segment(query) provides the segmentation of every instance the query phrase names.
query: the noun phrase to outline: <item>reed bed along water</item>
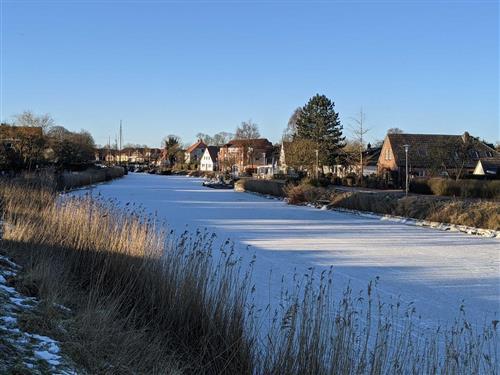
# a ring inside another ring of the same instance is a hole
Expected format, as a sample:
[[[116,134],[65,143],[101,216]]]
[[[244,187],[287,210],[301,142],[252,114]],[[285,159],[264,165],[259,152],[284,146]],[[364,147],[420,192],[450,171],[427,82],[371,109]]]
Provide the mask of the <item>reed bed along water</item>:
[[[2,249],[26,266],[22,278],[17,281],[19,287],[36,295],[43,301],[35,315],[26,319],[34,329],[48,331],[62,343],[63,350],[79,368],[91,373],[317,374],[348,373],[371,374],[444,373],[449,374],[498,373],[497,322],[488,322],[480,329],[468,323],[464,314],[457,315],[457,320],[432,332],[420,332],[414,305],[384,304],[377,296],[376,280],[361,294],[347,288],[340,299],[335,297],[332,270],[318,273],[313,269],[306,275],[295,275],[292,288],[284,280],[280,301],[264,310],[252,303],[252,262],[246,264],[238,257],[233,244],[227,241],[215,249],[215,235],[201,231],[176,236],[164,225],[131,205],[121,210],[112,202],[89,197],[58,199],[50,184],[12,183],[3,182],[0,191],[5,228]],[[62,316],[54,311],[54,303],[68,306],[72,313]],[[271,323],[262,326],[262,319],[266,319]]]

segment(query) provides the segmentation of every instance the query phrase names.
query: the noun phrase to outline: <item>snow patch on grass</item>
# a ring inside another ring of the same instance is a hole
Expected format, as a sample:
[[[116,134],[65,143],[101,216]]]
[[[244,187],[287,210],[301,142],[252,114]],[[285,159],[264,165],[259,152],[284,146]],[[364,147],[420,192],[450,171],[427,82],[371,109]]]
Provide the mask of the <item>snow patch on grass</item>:
[[[14,288],[7,285],[9,278],[17,275],[20,267],[5,256],[0,256],[0,345],[4,353],[0,353],[0,373],[7,373],[16,372],[22,368],[32,373],[77,374],[74,370],[68,368],[60,354],[60,347],[58,342],[50,337],[23,331],[19,325],[19,315],[39,304],[35,298],[23,296]]]

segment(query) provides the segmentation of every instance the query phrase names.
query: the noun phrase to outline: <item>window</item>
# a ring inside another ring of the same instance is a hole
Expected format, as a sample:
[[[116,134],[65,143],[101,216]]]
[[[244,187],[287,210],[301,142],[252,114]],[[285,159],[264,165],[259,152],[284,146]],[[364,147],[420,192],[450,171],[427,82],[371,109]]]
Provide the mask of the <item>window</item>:
[[[392,154],[390,149],[388,148],[387,147],[385,154],[385,160],[392,160]]]

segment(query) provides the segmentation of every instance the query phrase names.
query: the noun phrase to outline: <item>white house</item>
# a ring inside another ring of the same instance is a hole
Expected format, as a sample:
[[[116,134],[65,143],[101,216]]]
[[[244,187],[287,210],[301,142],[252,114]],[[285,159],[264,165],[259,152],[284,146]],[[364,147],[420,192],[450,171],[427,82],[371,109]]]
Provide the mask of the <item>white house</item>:
[[[199,169],[202,171],[216,171],[218,168],[218,155],[220,147],[214,146],[208,146],[204,151],[204,152],[201,157],[200,162]]]
[[[473,172],[474,175],[494,177],[500,175],[500,157],[492,157],[490,158],[483,158],[478,161],[476,166]]]

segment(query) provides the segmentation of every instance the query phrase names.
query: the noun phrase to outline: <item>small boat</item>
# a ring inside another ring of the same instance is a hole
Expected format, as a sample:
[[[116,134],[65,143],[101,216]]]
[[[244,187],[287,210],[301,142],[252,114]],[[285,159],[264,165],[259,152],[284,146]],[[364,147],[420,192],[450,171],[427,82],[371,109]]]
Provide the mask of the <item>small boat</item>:
[[[211,180],[204,180],[202,184],[203,186],[215,189],[233,189],[234,187],[234,183],[233,185],[232,180],[229,184],[222,180],[213,179]]]

